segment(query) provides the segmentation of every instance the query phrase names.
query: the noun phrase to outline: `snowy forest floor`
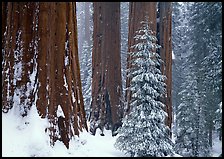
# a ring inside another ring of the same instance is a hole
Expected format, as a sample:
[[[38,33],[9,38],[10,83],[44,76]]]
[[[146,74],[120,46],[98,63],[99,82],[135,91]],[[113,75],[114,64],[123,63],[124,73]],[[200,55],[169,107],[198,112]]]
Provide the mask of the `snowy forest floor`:
[[[49,146],[49,139],[48,134],[43,133],[47,125],[46,119],[41,119],[38,115],[35,107],[33,107],[27,117],[21,118],[23,117],[18,116],[18,110],[14,109],[10,110],[7,114],[2,113],[2,157],[65,157],[127,157],[130,155],[125,154],[118,150],[114,148],[114,144],[118,136],[112,137],[111,132],[106,130],[104,131],[105,136],[101,136],[98,130],[95,136],[91,135],[90,133],[85,131],[81,132],[79,137],[76,136],[70,143],[70,148],[67,150],[61,141],[56,142],[54,147]],[[212,156],[215,157],[219,155],[222,151],[222,142],[215,136]]]

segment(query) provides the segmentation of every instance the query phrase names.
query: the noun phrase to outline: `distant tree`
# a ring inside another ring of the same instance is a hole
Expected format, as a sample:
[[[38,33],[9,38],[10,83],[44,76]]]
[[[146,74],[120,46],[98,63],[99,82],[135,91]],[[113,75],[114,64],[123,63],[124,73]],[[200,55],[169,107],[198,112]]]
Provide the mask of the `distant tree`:
[[[91,94],[92,88],[92,53],[93,41],[92,37],[93,33],[93,27],[92,8],[92,3],[88,2],[80,3],[77,2],[78,6],[77,8],[79,8],[77,12],[78,24],[78,31],[79,35],[78,39],[79,45],[80,68],[82,85],[82,89],[84,101],[84,106],[86,114],[86,118],[88,119],[90,115],[90,107],[92,98]],[[83,16],[84,18],[86,20],[83,20]]]
[[[200,71],[204,76],[202,84],[202,91],[201,89],[203,102],[205,106],[206,122],[207,128],[209,135],[209,143],[212,148],[213,142],[214,120],[216,117],[215,112],[219,107],[220,102],[222,102],[222,65],[222,21],[221,23],[222,15],[222,6],[221,2],[211,2],[209,3],[196,3],[194,7],[199,9],[199,14],[192,19],[192,25],[194,22],[195,26],[193,30],[196,34],[200,33],[202,38],[201,42],[207,44],[204,48],[204,56],[201,61],[202,67],[200,67]],[[200,47],[201,43],[198,44],[194,44],[196,53],[201,51],[196,48]],[[197,19],[200,18],[204,20],[201,23],[197,24]],[[194,41],[196,41],[196,37],[193,37]]]
[[[85,38],[85,29],[83,28],[87,28],[85,26],[85,2],[76,2],[77,8],[76,6],[77,11],[76,9],[77,17],[77,24],[78,40],[79,38],[78,43],[78,51],[80,58],[81,56],[81,54],[83,49],[83,45]]]
[[[188,19],[189,12],[187,11],[187,7],[188,5],[186,3],[182,4],[178,2],[173,2],[172,5],[172,49],[175,55],[175,59],[173,59],[172,68],[172,92],[173,118],[174,116],[173,123],[173,134],[175,138],[175,135],[177,130],[176,121],[178,120],[175,120],[178,104],[179,106],[182,101],[181,100],[181,94],[178,93],[182,91],[181,86],[181,85],[184,81],[186,72],[187,72],[186,65],[187,65],[185,61],[186,57],[189,53],[189,46],[190,42],[188,34],[189,27],[188,24]]]
[[[81,76],[82,86],[84,102],[85,109],[87,120],[89,117],[90,113],[91,97],[92,97],[91,94],[92,75],[92,54],[91,56],[92,46],[90,45],[88,45],[87,41],[84,41],[82,54],[80,54],[80,66]]]
[[[3,52],[3,68],[2,72],[3,76],[2,84],[3,88],[2,99],[2,111],[7,112],[12,108],[17,109],[21,116],[26,116],[32,106],[36,106],[39,114],[43,118],[47,118],[49,122],[49,126],[44,130],[50,135],[50,145],[53,146],[57,140],[62,141],[68,149],[69,147],[69,142],[73,136],[78,135],[83,129],[87,129],[81,85],[79,62],[78,54],[77,37],[76,6],[74,2],[55,2],[51,3],[45,2],[31,2],[15,3],[7,2],[7,20],[5,42]]]
[[[182,68],[182,81],[181,90],[179,94],[180,103],[177,107],[175,114],[176,114],[176,123],[177,129],[176,143],[175,143],[177,152],[185,157],[190,156],[201,156],[199,157],[211,156],[211,150],[213,143],[212,138],[213,138],[215,111],[219,108],[219,104],[221,100],[221,91],[222,87],[220,82],[221,76],[221,45],[221,25],[220,21],[221,17],[221,3],[211,2],[212,3],[198,2],[190,3],[180,5],[182,11],[182,15],[187,16],[181,20],[181,27],[183,40],[181,42],[185,41],[186,42],[178,46],[180,51],[188,53],[184,57],[180,68]],[[188,116],[192,116],[190,120]],[[179,43],[180,40],[175,40]]]
[[[187,3],[182,4],[178,3],[173,3],[173,25],[172,30],[173,28],[172,36],[173,42],[173,50],[175,54],[175,58],[173,61],[173,68],[172,72],[173,76],[173,97],[172,95],[173,101],[174,123],[174,129],[175,151],[179,154],[185,157],[189,156],[193,156],[193,149],[195,149],[196,143],[196,139],[195,134],[199,134],[198,127],[196,123],[199,116],[195,102],[195,96],[199,96],[196,90],[197,83],[195,79],[195,76],[192,64],[189,63],[188,55],[192,53],[192,50],[190,50],[190,45],[191,43],[189,35],[190,28],[189,23],[189,4]]]
[[[206,126],[204,118],[203,107],[204,106],[200,105],[200,100],[198,100],[199,95],[198,91],[198,87],[197,78],[196,79],[194,68],[192,64],[187,64],[189,65],[184,68],[188,70],[185,76],[184,75],[185,79],[181,86],[182,91],[179,93],[181,96],[181,100],[182,102],[178,106],[176,112],[177,113],[176,117],[177,121],[176,120],[177,131],[176,135],[175,148],[176,152],[180,154],[185,157],[202,156],[209,156],[209,153],[208,134],[205,133],[205,126]]]
[[[84,38],[85,36],[85,41],[87,41],[87,45],[90,45],[91,41],[91,34],[92,36],[91,29],[90,30],[92,22],[90,11],[90,7],[92,3],[90,2],[84,2],[85,4],[85,17],[84,15],[85,19],[85,25],[84,25],[85,27],[84,32],[85,30]]]
[[[123,108],[121,100],[122,90],[121,76],[120,45],[120,2],[94,2],[93,5],[94,11],[93,20],[94,24],[93,35],[93,41],[92,64],[92,97],[90,119],[90,129],[91,133],[95,135],[97,128],[100,128],[103,133],[104,128],[113,132],[121,125],[121,120],[123,116]]]
[[[128,28],[129,12],[129,2],[121,2],[121,17],[120,15],[121,23],[121,64],[122,80],[122,88],[125,88],[126,82],[126,78],[127,74],[126,70],[127,64],[127,60],[128,44]],[[123,94],[125,94],[125,89],[123,89]]]
[[[199,101],[202,106],[202,112],[204,115],[204,119],[202,119],[206,121],[206,126],[204,130],[202,130],[208,134],[209,144],[211,148],[213,144],[213,139],[214,123],[213,123],[215,111],[219,108],[219,104],[222,98],[221,94],[222,87],[220,81],[221,77],[221,73],[220,68],[222,61],[221,59],[222,55],[222,48],[221,44],[222,34],[221,32],[222,28],[221,22],[222,16],[222,7],[221,2],[196,2],[191,4],[190,18],[189,24],[191,27],[191,31],[189,35],[191,40],[191,47],[192,53],[190,58],[190,62],[194,65],[198,85],[199,93]],[[200,41],[198,41],[198,37],[200,37]]]
[[[120,150],[130,153],[132,157],[137,156],[143,157],[150,156],[154,156],[158,157],[170,155],[174,154],[173,148],[173,144],[169,136],[169,128],[165,124],[165,118],[167,114],[164,110],[165,105],[158,99],[166,94],[166,86],[165,81],[166,77],[162,74],[159,68],[162,61],[159,55],[155,50],[160,47],[156,44],[156,40],[157,40],[149,26],[149,22],[146,22],[141,29],[137,31],[137,35],[134,37],[136,44],[132,46],[133,52],[130,52],[129,55],[131,57],[131,61],[129,61],[131,66],[128,70],[128,76],[131,80],[130,81],[130,86],[128,89],[132,92],[130,104],[131,108],[130,113],[125,116],[123,120],[123,125],[118,130],[118,134],[119,136],[115,143],[115,147]]]

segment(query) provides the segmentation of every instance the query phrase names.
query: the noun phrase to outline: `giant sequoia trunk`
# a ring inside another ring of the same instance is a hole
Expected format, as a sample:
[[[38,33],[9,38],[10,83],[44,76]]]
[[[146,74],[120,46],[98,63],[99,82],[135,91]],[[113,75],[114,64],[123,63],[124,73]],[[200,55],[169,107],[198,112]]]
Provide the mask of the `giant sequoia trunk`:
[[[3,47],[4,41],[4,35],[6,28],[6,22],[7,18],[5,17],[7,17],[7,13],[6,9],[7,5],[7,2],[2,2],[2,49],[4,46]]]
[[[164,75],[166,75],[167,79],[166,78],[167,92],[167,96],[164,100],[164,102],[166,106],[166,111],[168,115],[168,116],[166,119],[166,124],[171,130],[172,118],[172,102],[171,97],[172,85],[172,52],[171,29],[171,15],[172,17],[171,10],[171,2],[159,2],[159,11],[160,15],[159,16],[160,20],[159,27],[159,43],[161,47],[160,50],[160,54],[161,58],[164,62],[161,67],[161,70]]]
[[[90,120],[91,127],[90,130],[94,135],[98,127],[103,131],[104,127],[112,130],[113,133],[115,129],[116,131],[117,125],[121,125],[122,112],[122,108],[120,100],[122,90],[121,85],[121,75],[120,52],[120,2],[94,2],[94,23],[93,42],[92,65],[93,66],[92,73],[92,98]]]
[[[2,98],[3,96],[2,107],[3,112],[6,112],[13,107],[20,110],[22,116],[26,116],[31,106],[36,105],[39,115],[43,118],[48,118],[49,122],[49,126],[47,130],[49,132],[51,145],[53,145],[57,140],[61,140],[65,144],[68,149],[71,136],[78,135],[84,128],[87,130],[81,87],[77,42],[76,4],[71,2],[65,3],[45,3],[47,2],[39,3],[32,2],[18,3],[13,3],[7,2],[7,16],[6,33],[3,58],[3,79],[2,83],[3,89]]]
[[[2,40],[3,46],[2,78],[2,111],[7,112],[14,106],[16,107],[22,116],[26,116],[28,111],[33,104],[34,96],[34,90],[35,80],[31,77],[35,77],[36,62],[35,41],[35,37],[37,34],[36,27],[37,9],[36,11],[37,5],[36,3],[12,3],[8,2],[4,5],[3,16],[7,16],[2,18],[6,23],[2,25],[5,32]]]
[[[148,20],[150,25],[149,25],[151,29],[154,33],[155,36],[156,34],[156,2],[130,2],[129,7],[129,24],[128,43],[128,52],[132,52],[134,50],[130,47],[133,46],[135,43],[134,39],[135,33],[138,29],[139,31],[141,24],[142,26],[141,22],[144,21]],[[127,106],[126,104],[125,112],[128,113],[130,112],[130,105],[129,103],[131,99],[131,91],[128,89],[126,91],[125,97],[126,95]],[[131,66],[129,62],[131,59],[130,55],[128,55],[127,58],[127,68],[128,70]],[[130,86],[130,78],[127,77],[126,82],[126,88],[128,88]]]

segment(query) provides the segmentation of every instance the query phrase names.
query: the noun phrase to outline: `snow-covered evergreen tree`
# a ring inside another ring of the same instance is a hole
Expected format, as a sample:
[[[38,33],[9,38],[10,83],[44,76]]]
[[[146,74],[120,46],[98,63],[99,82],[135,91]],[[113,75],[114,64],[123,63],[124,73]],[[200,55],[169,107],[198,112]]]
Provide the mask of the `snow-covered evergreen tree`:
[[[213,121],[215,117],[215,112],[222,98],[221,95],[221,83],[219,83],[221,76],[221,72],[218,71],[222,62],[221,58],[222,54],[221,52],[222,48],[221,43],[222,35],[221,31],[222,29],[220,20],[222,15],[222,6],[220,2],[213,2],[209,3],[205,2],[196,2],[191,6],[190,17],[190,21],[189,25],[191,26],[190,38],[192,42],[191,48],[192,52],[189,58],[194,67],[195,76],[197,77],[198,93],[198,100],[201,107],[201,117],[202,117],[201,121],[205,121],[204,127],[200,127],[200,131],[202,131],[202,134],[208,134],[203,137],[200,136],[204,145],[200,145],[204,148],[202,149],[207,149],[207,150],[203,152],[199,150],[199,156],[207,156],[208,154],[207,143],[206,143],[208,139],[210,147],[211,148],[213,144],[213,137],[214,125]]]
[[[152,33],[149,27],[148,22],[143,22],[143,26],[140,30],[136,32],[137,34],[134,38],[137,43],[133,47],[135,51],[129,53],[132,58],[131,62],[132,67],[128,71],[128,75],[131,79],[129,88],[132,92],[131,101],[130,103],[131,109],[130,113],[124,117],[122,127],[119,128],[118,131],[119,136],[115,143],[115,147],[120,150],[131,154],[131,156],[165,156],[174,154],[173,148],[173,144],[168,134],[169,130],[164,121],[167,114],[164,110],[165,105],[160,101],[160,97],[164,96],[166,87],[165,82],[165,76],[161,74],[159,67],[162,61],[159,55],[155,50],[160,47],[156,43],[157,39]]]
[[[194,156],[209,156],[208,134],[207,134],[205,126],[205,108],[202,103],[201,92],[201,84],[199,78],[202,78],[196,66],[199,63],[193,60],[195,59],[195,50],[193,47],[192,40],[189,35],[192,31],[193,25],[189,25],[190,13],[189,9],[193,9],[192,7],[193,3],[177,3],[175,6],[175,11],[173,33],[173,39],[174,49],[176,57],[173,67],[174,69],[173,73],[174,87],[174,104],[175,126],[175,149],[177,153],[185,157]]]
[[[215,2],[211,3],[202,3],[200,6],[196,5],[197,7],[201,7],[202,13],[201,17],[203,17],[203,24],[198,27],[196,26],[195,30],[201,28],[204,33],[202,42],[206,44],[206,47],[204,48],[205,56],[202,61],[202,67],[201,69],[204,75],[203,85],[204,87],[202,91],[204,100],[203,99],[206,109],[206,115],[207,129],[209,130],[210,138],[210,144],[212,147],[212,142],[214,127],[214,121],[216,117],[215,112],[219,107],[219,105],[222,100],[222,63],[222,22],[219,20],[222,19],[222,6],[221,2]]]
[[[175,132],[175,150],[180,154],[186,157],[193,156],[199,156],[203,157],[210,156],[211,148],[213,144],[213,137],[215,112],[218,108],[218,105],[221,101],[221,91],[222,87],[220,82],[222,73],[221,66],[222,61],[221,58],[222,54],[221,53],[222,48],[221,43],[221,39],[222,35],[221,30],[221,3],[213,2],[209,3],[205,2],[193,2],[189,3],[180,3],[175,7],[176,12],[180,12],[180,18],[175,13],[174,21],[180,22],[180,25],[174,25],[173,29],[175,33],[173,38],[174,44],[174,48],[176,55],[180,54],[186,54],[179,62],[178,67],[174,67],[177,72],[173,72],[173,76],[175,81],[177,80],[176,85],[181,83],[181,87],[174,87],[175,91],[174,95],[177,103],[174,107],[174,113],[176,117]],[[177,75],[182,75],[179,81],[176,75]],[[173,65],[177,64],[178,56],[177,57]],[[180,30],[183,36],[178,36]],[[180,89],[178,92],[176,88]]]
[[[177,130],[178,128],[176,124],[176,117],[177,107],[181,104],[182,100],[181,99],[182,95],[180,93],[183,89],[182,90],[181,85],[185,80],[185,75],[188,71],[189,70],[185,67],[189,65],[186,62],[186,56],[190,53],[189,49],[190,41],[188,34],[189,30],[190,30],[190,26],[188,26],[189,13],[188,10],[189,4],[187,3],[173,2],[172,5],[173,6],[172,11],[172,49],[175,55],[175,59],[173,59],[172,64],[172,99],[173,113],[174,117],[172,130],[173,132],[173,137],[176,138]]]
[[[185,157],[202,156],[209,156],[209,152],[208,135],[205,130],[205,126],[206,126],[204,118],[203,107],[200,103],[197,78],[196,79],[194,68],[192,65],[189,65],[184,68],[188,71],[184,77],[185,79],[181,86],[182,91],[180,92],[179,93],[181,97],[180,101],[182,101],[178,106],[176,112],[176,120],[177,118],[176,125],[177,129],[175,143],[175,149],[177,153]]]

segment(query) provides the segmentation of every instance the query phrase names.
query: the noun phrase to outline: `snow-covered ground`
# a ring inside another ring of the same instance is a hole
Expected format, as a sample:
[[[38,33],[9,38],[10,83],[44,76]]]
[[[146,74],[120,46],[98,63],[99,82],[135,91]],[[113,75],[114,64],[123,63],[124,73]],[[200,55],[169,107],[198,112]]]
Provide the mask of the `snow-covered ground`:
[[[52,157],[62,156],[73,157],[109,157],[123,157],[128,156],[120,151],[114,148],[114,144],[117,137],[118,136],[112,137],[111,131],[104,130],[105,137],[100,135],[99,131],[97,131],[95,136],[91,135],[90,133],[85,131],[81,132],[80,136],[78,138],[77,136],[71,140],[69,150],[64,146],[62,142],[58,141],[53,148],[49,144],[49,139],[48,134],[43,133],[47,125],[46,119],[41,119],[38,115],[34,106],[31,110],[30,114],[26,117],[22,118],[18,116],[18,110],[13,109],[6,114],[2,112],[2,157],[24,157],[39,156],[43,157],[47,156]]]
[[[56,142],[54,147],[49,146],[49,138],[47,134],[43,133],[47,125],[46,119],[42,119],[38,116],[36,108],[32,107],[30,114],[26,117],[22,118],[18,116],[18,110],[13,109],[6,114],[2,112],[2,157],[39,157],[125,157],[130,156],[114,148],[114,143],[118,136],[112,137],[111,132],[106,130],[104,132],[105,136],[101,136],[98,130],[95,136],[85,131],[81,132],[80,136],[72,139],[70,143],[70,148],[67,150],[61,141]],[[215,141],[213,151],[214,151],[213,156],[218,156],[221,152],[222,147],[222,143],[216,138]],[[178,154],[174,156],[179,156]]]
[[[219,156],[222,152],[222,141],[219,140],[218,135],[219,134],[214,134],[213,137],[214,135],[213,140],[212,155],[212,157],[219,157]]]

